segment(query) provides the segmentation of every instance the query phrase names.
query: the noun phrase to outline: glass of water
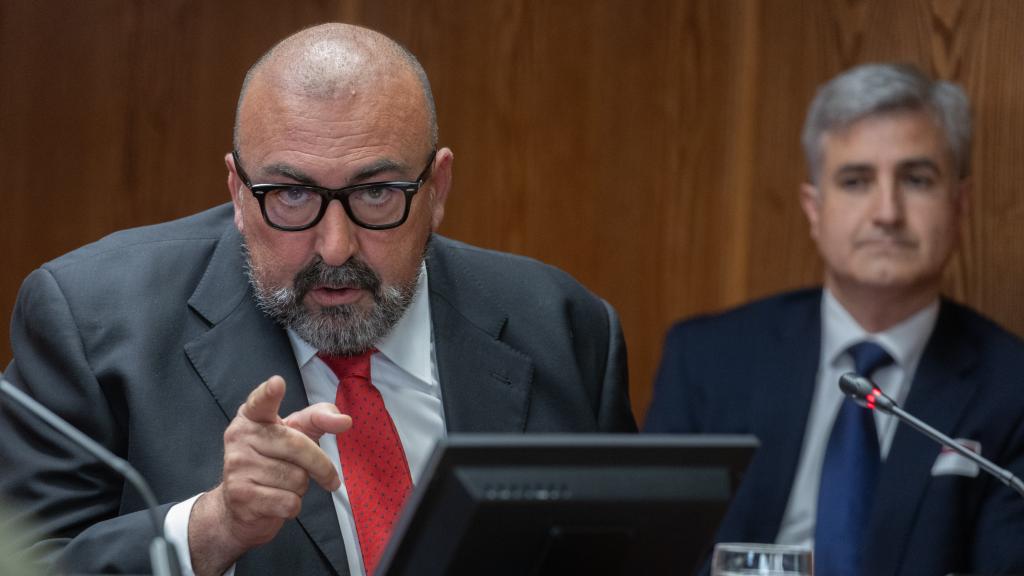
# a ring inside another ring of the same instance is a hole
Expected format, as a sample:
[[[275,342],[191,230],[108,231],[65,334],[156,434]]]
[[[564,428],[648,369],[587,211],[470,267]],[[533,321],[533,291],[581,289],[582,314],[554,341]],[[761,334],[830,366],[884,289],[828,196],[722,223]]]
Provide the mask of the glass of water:
[[[797,546],[749,543],[720,543],[715,546],[712,561],[711,576],[813,576],[812,554],[809,548]]]

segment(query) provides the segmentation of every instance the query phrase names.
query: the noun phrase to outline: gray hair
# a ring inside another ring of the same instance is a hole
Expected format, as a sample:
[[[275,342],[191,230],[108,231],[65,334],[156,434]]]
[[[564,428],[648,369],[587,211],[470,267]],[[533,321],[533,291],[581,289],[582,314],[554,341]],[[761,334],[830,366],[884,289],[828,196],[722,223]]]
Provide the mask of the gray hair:
[[[821,171],[823,138],[827,133],[844,129],[856,122],[869,116],[900,111],[925,111],[932,115],[944,133],[960,177],[968,177],[970,170],[971,119],[968,97],[961,86],[951,82],[931,79],[914,66],[903,64],[866,64],[851,69],[839,75],[820,87],[809,109],[802,133],[802,144],[813,182],[817,182]]]

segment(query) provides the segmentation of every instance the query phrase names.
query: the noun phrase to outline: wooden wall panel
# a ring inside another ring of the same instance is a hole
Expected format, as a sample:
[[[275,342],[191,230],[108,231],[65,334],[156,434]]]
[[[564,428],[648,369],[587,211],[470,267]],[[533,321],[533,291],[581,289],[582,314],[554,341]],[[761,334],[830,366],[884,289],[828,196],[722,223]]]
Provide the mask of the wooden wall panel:
[[[412,49],[425,55],[439,105],[442,139],[456,150],[456,181],[443,232],[486,246],[531,255],[566,269],[611,302],[622,316],[634,369],[634,402],[645,408],[666,321],[716,304],[731,289],[730,274],[743,274],[732,256],[743,236],[716,236],[716,230],[735,230],[737,215],[743,215],[742,193],[721,193],[735,184],[744,164],[733,149],[738,120],[733,112],[743,97],[742,2],[637,3],[626,0],[617,2],[564,2],[503,5],[457,3],[469,25],[462,34],[447,34]]]
[[[418,54],[433,81],[443,142],[455,150],[455,183],[442,232],[479,245],[535,256],[569,271],[619,309],[629,345],[633,399],[638,417],[645,411],[665,329],[679,317],[720,309],[772,292],[817,282],[821,269],[796,199],[805,171],[798,138],[806,107],[819,83],[850,65],[873,60],[906,60],[966,85],[977,109],[973,214],[947,284],[949,292],[1024,334],[1024,310],[1018,302],[1024,268],[1017,266],[1024,234],[1021,183],[1024,75],[1018,63],[1024,51],[1024,3],[1008,0],[502,0],[492,2],[373,0],[260,1],[6,0],[0,4],[0,151],[5,191],[0,208],[0,323],[6,325],[20,279],[49,258],[120,228],[175,218],[227,200],[222,156],[230,147],[232,113],[241,77],[250,63],[276,40],[306,25],[331,19],[360,23],[390,34]],[[0,341],[0,366],[11,356],[5,338]]]

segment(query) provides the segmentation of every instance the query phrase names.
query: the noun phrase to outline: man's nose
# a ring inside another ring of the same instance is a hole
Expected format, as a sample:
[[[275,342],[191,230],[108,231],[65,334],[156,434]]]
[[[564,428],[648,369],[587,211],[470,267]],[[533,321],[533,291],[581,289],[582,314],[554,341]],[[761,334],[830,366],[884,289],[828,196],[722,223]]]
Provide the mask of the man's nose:
[[[898,226],[904,222],[905,210],[903,194],[898,183],[894,178],[882,180],[877,190],[873,216],[876,223],[887,226]]]
[[[340,201],[331,201],[328,205],[324,215],[320,222],[314,228],[317,235],[317,252],[327,266],[338,266],[343,264],[358,251],[358,241],[356,233],[358,226],[351,221],[345,211]]]

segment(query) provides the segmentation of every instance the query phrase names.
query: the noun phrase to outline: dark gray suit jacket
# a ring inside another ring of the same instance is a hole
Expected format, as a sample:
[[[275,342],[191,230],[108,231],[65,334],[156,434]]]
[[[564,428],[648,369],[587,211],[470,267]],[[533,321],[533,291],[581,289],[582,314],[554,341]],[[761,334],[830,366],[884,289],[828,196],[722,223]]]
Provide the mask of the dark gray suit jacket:
[[[13,314],[11,337],[14,357],[4,376],[136,467],[148,479],[164,508],[218,484],[222,467],[222,433],[252,388],[275,373],[290,383],[281,410],[285,415],[308,404],[285,331],[256,309],[243,269],[244,260],[229,204],[182,220],[118,233],[45,264],[25,280]],[[426,256],[437,364],[448,432],[633,431],[635,426],[628,402],[625,349],[615,311],[563,272],[530,259],[487,251],[435,236]],[[0,426],[0,491],[35,517],[42,532],[38,545],[72,572],[148,571],[147,546],[152,534],[139,496],[100,464],[70,448],[53,433],[4,406]],[[245,555],[238,563],[238,573],[348,574],[345,554],[330,495],[313,485],[305,497],[301,517],[286,524],[274,541]]]

